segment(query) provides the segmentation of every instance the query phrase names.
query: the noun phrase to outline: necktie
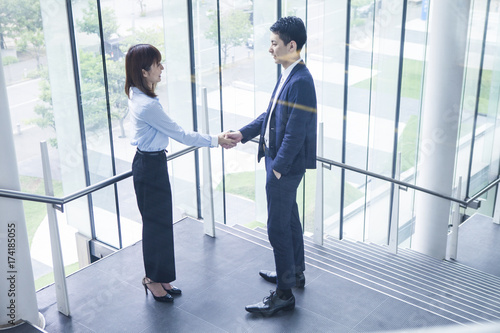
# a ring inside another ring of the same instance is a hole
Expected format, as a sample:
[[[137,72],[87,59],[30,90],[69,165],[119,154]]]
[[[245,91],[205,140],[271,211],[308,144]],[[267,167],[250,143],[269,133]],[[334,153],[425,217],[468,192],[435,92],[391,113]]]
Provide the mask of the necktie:
[[[271,120],[271,117],[276,105],[278,97],[285,79],[285,77],[281,76],[281,79],[280,79],[278,88],[277,88],[274,96],[273,103],[269,111],[269,116],[268,114],[266,128],[264,136],[264,141],[267,147],[269,147],[269,132]]]

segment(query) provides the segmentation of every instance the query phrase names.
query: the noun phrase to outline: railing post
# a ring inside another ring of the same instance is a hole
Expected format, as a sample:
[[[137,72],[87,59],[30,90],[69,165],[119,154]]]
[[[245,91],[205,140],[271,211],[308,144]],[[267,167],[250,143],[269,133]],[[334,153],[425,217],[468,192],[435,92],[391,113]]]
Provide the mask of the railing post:
[[[58,225],[56,211],[53,204],[46,204],[48,219],[50,236],[52,259],[53,264],[54,280],[56,291],[56,295],[58,311],[67,316],[70,316],[70,309],[67,290],[65,272],[63,259]],[[45,188],[45,194],[48,196],[54,196],[54,192],[53,187],[51,171],[46,141],[42,141],[40,144],[42,160],[42,164]]]
[[[458,236],[460,221],[460,206],[457,202],[452,202],[452,221],[451,232],[448,233],[447,242],[446,260],[455,260],[457,256],[458,244]],[[459,198],[461,194],[462,177],[459,177],[458,184],[455,190],[454,198],[455,197]]]
[[[392,206],[390,223],[389,240],[389,249],[391,253],[397,254],[398,250],[399,218],[399,205],[400,193],[399,195],[400,185],[393,183],[391,184],[392,190]],[[394,176],[396,180],[400,180],[401,157],[401,153],[398,153],[397,157],[395,174]]]
[[[495,208],[493,216],[493,222],[497,224],[500,224],[500,185],[497,185],[496,195],[496,199]]]
[[[323,245],[324,233],[324,190],[323,163],[318,161],[317,164],[316,190],[315,207],[314,232],[313,237],[314,243],[319,245]],[[319,125],[318,132],[317,153],[319,156],[323,156],[323,124],[322,121]]]
[[[202,211],[204,222],[204,231],[207,236],[215,237],[215,224],[214,211],[213,192],[210,148],[208,147],[203,148],[203,168]],[[202,127],[202,132],[209,135],[209,119],[207,99],[207,89],[203,87],[201,88],[202,110],[201,115],[202,119],[201,123]]]

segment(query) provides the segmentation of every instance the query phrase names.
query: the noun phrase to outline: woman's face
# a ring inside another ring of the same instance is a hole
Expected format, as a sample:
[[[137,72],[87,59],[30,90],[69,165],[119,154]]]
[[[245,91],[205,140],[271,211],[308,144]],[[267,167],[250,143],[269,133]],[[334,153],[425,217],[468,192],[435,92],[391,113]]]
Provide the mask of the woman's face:
[[[153,63],[149,71],[143,70],[145,69],[142,70],[144,79],[146,84],[152,89],[154,85],[161,81],[161,74],[164,68],[162,64],[160,63]]]

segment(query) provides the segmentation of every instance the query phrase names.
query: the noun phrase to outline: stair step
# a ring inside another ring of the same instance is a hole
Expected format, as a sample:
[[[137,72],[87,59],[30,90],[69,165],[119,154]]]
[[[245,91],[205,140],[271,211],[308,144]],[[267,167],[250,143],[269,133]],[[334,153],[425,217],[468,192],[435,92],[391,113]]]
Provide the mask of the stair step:
[[[481,272],[473,268],[468,267],[460,264],[456,262],[452,262],[444,260],[439,260],[413,250],[402,248],[398,248],[398,256],[410,259],[413,261],[423,262],[426,265],[433,267],[447,267],[447,268],[463,275],[472,276],[475,280],[479,279],[483,280],[489,284],[495,285],[496,287],[500,288],[500,282],[498,278],[487,273]],[[358,242],[362,246],[370,246],[371,251],[383,252],[387,251],[387,247],[379,245],[368,243]]]
[[[338,255],[333,254],[320,250],[314,250],[310,246],[306,251],[306,256],[318,258],[337,267],[344,269],[356,275],[398,291],[406,295],[424,302],[429,302],[438,303],[441,308],[451,308],[454,313],[463,313],[464,316],[470,316],[471,319],[496,320],[500,320],[500,308],[492,306],[473,298],[469,298],[458,295],[452,291],[447,292],[435,287],[431,287],[423,283],[418,283],[413,280],[401,278],[395,274],[392,275],[388,272],[383,272],[379,269],[361,265],[352,261],[347,260]]]
[[[452,293],[462,298],[467,302],[500,311],[500,299],[493,299],[483,293],[479,293],[473,289],[462,288],[461,286],[454,286],[449,284],[447,280],[437,280],[428,275],[418,273],[413,270],[397,265],[397,260],[389,257],[398,257],[387,252],[387,258],[378,258],[378,260],[367,259],[356,255],[341,247],[334,249],[327,248],[316,245],[309,240],[305,239],[305,242],[308,246],[331,253],[336,253],[340,256],[348,259],[359,264],[387,275],[396,277],[401,280],[420,286],[437,293]]]
[[[442,260],[444,261],[439,261],[446,265],[451,269],[455,270],[458,273],[466,274],[470,276],[473,276],[480,279],[486,283],[496,287],[496,289],[500,288],[500,282],[498,277],[492,275],[464,265],[454,261],[448,261]],[[402,254],[413,258],[422,256],[426,256],[425,255],[415,251],[408,249],[401,249]]]
[[[363,243],[357,243],[334,240],[326,240],[324,246],[328,248],[343,246],[347,246],[352,251],[357,253],[357,255],[364,256],[373,260],[379,260],[381,257],[390,258],[400,267],[405,267],[412,270],[417,274],[423,274],[427,276],[431,274],[439,281],[448,281],[449,284],[461,286],[463,288],[484,295],[489,298],[494,298],[500,300],[500,294],[499,290],[496,286],[498,283],[498,277],[492,284],[489,280],[490,276],[485,273],[483,274],[488,276],[488,280],[486,281],[476,275],[472,276],[461,271],[457,271],[452,267],[455,263],[439,260],[425,255],[421,256],[416,259],[400,254],[399,251],[397,257],[390,253],[385,249],[378,245]]]
[[[324,246],[317,245],[308,237],[304,237],[305,250],[307,263],[335,275],[339,276],[426,310],[437,314],[459,323],[494,321],[500,320],[500,298],[488,292],[477,291],[478,285],[463,285],[453,286],[448,278],[435,278],[430,274],[443,273],[439,271],[448,268],[441,261],[424,255],[420,256],[395,255],[378,245],[341,240],[326,240]],[[230,226],[231,233],[264,247],[271,249],[267,236],[267,231],[262,228],[251,229],[238,225]],[[417,269],[421,263],[427,265],[427,269],[421,270]],[[413,258],[416,262],[408,262],[409,258]],[[479,271],[473,273],[480,275]]]
[[[341,249],[352,251],[356,252],[356,258],[363,258],[373,264],[385,265],[390,264],[391,268],[405,271],[427,280],[442,287],[446,287],[451,290],[458,290],[473,297],[477,297],[487,304],[490,304],[495,307],[500,305],[500,294],[499,289],[489,284],[478,283],[480,280],[475,277],[461,276],[447,276],[445,271],[436,271],[436,267],[441,270],[449,265],[454,265],[454,263],[444,262],[428,256],[422,255],[418,264],[413,261],[402,258],[389,252],[384,248],[378,245],[358,242],[354,242],[347,240],[330,240],[325,243],[323,247],[331,249],[334,244],[334,250]],[[431,266],[432,269],[427,268],[425,264],[429,262],[439,263],[441,266]],[[255,231],[260,233],[267,238],[266,230],[258,227]],[[305,242],[309,242],[309,244],[314,244],[310,238],[304,237]],[[500,280],[497,277],[496,281]]]

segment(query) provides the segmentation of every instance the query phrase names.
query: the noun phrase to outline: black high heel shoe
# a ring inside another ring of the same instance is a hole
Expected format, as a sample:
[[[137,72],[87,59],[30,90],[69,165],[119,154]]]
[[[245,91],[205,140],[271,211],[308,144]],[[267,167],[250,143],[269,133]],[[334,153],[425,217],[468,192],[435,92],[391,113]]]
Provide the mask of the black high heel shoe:
[[[150,291],[156,301],[163,302],[173,302],[174,298],[167,292],[167,294],[163,296],[155,296],[151,290]],[[153,283],[155,283],[154,282],[150,280],[149,282],[146,281],[146,277],[144,277],[142,281],[142,282],[147,296],[148,292],[148,288],[149,289],[147,285]]]
[[[172,285],[171,284],[171,289],[166,289],[163,285],[162,283],[163,290],[164,288],[165,292],[166,290],[168,294],[173,295],[181,295],[182,292],[181,289],[178,288]]]

